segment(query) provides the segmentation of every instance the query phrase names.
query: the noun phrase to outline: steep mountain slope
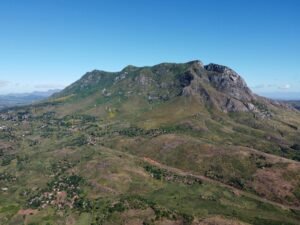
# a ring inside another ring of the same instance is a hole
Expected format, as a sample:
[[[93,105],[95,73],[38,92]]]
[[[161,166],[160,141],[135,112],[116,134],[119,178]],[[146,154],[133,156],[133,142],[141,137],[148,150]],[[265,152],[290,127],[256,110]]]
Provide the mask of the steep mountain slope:
[[[58,115],[63,116],[74,113],[98,116],[114,121],[124,119],[142,128],[157,128],[163,126],[172,126],[184,123],[189,126],[202,126],[202,130],[208,128],[203,119],[210,119],[210,122],[219,124],[219,128],[232,128],[233,132],[238,130],[238,134],[249,139],[249,134],[254,133],[256,140],[261,139],[258,143],[251,143],[253,147],[265,142],[268,146],[259,146],[258,149],[292,158],[297,158],[299,154],[290,147],[299,142],[298,131],[299,124],[297,112],[287,105],[260,97],[252,93],[242,78],[235,72],[227,67],[214,64],[204,66],[199,60],[183,64],[160,64],[153,67],[144,67],[140,68],[129,66],[117,73],[109,73],[101,71],[92,71],[54,97],[52,102],[63,105],[55,108]],[[225,132],[217,138],[224,140],[229,132]],[[243,139],[236,140],[244,146],[249,146],[249,141],[243,144]],[[198,121],[190,121],[193,117],[197,117],[200,113]],[[208,130],[212,132],[218,131],[217,127]],[[173,111],[168,110],[173,107]]]
[[[128,66],[119,72],[111,73],[97,70],[87,73],[79,80],[45,102],[26,107],[7,110],[1,113],[0,172],[0,224],[149,224],[300,224],[300,138],[299,134],[300,113],[288,105],[263,98],[252,93],[241,76],[228,67],[215,64],[203,65],[199,60],[181,64],[165,63],[149,67]]]

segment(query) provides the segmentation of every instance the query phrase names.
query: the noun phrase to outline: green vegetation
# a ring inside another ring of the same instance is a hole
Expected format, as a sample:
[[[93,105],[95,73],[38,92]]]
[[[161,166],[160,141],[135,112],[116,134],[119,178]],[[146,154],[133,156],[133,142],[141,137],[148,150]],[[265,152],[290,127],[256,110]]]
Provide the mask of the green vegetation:
[[[204,69],[197,61],[184,64],[162,64],[151,67],[138,68],[130,66],[119,72],[111,73],[100,71],[92,71],[76,82],[49,100],[38,104],[16,108],[0,112],[0,224],[140,224],[147,225],[182,224],[299,224],[300,218],[299,208],[300,202],[300,149],[300,113],[281,105],[257,97],[253,99],[247,88],[238,79],[236,84],[223,73]],[[246,100],[237,99],[241,94]],[[222,76],[224,86],[219,85]]]

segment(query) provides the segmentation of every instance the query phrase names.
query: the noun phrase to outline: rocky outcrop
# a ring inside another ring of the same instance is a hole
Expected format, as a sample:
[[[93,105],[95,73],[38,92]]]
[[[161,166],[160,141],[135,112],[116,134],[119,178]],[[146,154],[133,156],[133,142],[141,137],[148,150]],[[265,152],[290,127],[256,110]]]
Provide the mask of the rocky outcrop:
[[[214,64],[209,64],[203,67],[210,72],[209,77],[209,79],[211,83],[216,89],[237,99],[243,101],[251,101],[255,99],[255,97],[245,82],[242,77],[233,70],[225,66]]]

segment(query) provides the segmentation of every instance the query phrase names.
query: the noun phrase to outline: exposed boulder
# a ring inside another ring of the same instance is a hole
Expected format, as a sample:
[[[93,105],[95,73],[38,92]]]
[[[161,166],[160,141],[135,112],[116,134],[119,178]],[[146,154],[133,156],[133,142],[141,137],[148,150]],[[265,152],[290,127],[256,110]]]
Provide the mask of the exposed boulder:
[[[228,112],[246,112],[250,110],[245,106],[245,104],[238,100],[232,98],[228,98],[226,102],[222,107],[223,111]]]

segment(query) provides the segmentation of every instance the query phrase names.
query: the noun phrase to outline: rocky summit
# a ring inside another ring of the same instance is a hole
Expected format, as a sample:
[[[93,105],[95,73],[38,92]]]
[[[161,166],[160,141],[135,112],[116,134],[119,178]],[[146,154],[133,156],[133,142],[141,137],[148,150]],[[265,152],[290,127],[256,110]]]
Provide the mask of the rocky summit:
[[[261,97],[253,93],[239,74],[229,67],[216,64],[204,65],[200,60],[184,63],[165,63],[144,67],[128,66],[118,72],[93,70],[60,92],[43,101],[30,105],[5,109],[0,112],[0,224],[99,224],[162,225],[257,224],[300,224],[300,113],[290,105]]]

